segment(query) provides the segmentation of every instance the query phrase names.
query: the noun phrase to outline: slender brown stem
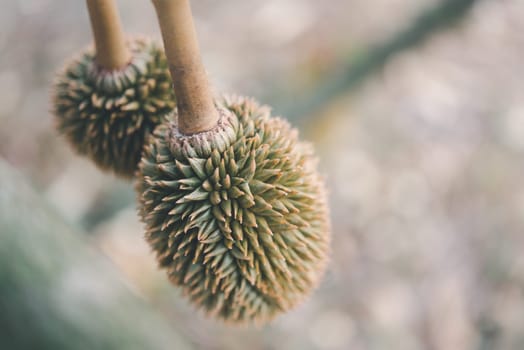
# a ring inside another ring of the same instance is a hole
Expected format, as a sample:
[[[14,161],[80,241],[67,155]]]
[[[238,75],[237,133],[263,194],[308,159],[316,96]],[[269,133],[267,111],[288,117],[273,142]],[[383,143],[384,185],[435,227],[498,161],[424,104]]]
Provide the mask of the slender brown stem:
[[[166,53],[174,83],[174,88],[177,100],[179,129],[181,133],[188,135],[210,130],[217,124],[219,116],[214,104],[212,95],[206,73],[202,63],[190,6],[188,0],[152,0],[155,6],[161,29]]]
[[[96,50],[96,60],[99,65],[106,69],[118,69],[128,64],[131,58],[131,54],[126,44],[125,38],[121,22],[119,17],[115,0],[86,0],[93,32]]]

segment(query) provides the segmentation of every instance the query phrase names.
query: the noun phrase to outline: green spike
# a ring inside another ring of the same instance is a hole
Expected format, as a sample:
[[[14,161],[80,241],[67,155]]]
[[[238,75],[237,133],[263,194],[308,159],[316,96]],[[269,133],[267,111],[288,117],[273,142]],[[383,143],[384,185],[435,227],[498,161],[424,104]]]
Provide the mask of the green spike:
[[[187,178],[178,180],[180,187],[181,190],[189,190],[194,189],[200,186],[202,182],[201,181],[199,178],[195,177],[190,177],[192,178]]]
[[[210,193],[209,197],[211,204],[215,206],[219,204],[220,204],[221,200],[220,195],[218,191],[214,191]]]
[[[238,221],[234,220],[231,225],[232,231],[233,236],[236,240],[241,241],[243,240],[243,230],[241,225]]]
[[[190,194],[186,195],[177,201],[176,203],[184,203],[194,201],[201,201],[206,199],[209,197],[209,193],[201,188],[200,187],[191,192]]]
[[[188,158],[188,161],[192,169],[198,177],[202,180],[206,179],[207,177],[205,169],[205,165],[206,161],[205,159],[195,158]]]

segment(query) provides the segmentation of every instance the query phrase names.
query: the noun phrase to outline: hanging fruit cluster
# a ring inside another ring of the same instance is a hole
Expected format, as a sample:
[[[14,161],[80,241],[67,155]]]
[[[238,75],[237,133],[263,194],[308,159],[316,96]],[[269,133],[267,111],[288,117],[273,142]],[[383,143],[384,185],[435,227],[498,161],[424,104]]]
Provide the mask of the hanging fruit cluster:
[[[54,111],[58,131],[65,136],[71,145],[79,154],[87,156],[102,169],[112,171],[120,176],[129,178],[134,175],[146,139],[156,126],[166,120],[166,115],[173,110],[176,104],[166,58],[162,49],[154,41],[142,38],[129,39],[127,44],[131,53],[131,60],[121,68],[109,70],[96,63],[94,50],[88,49],[67,65],[58,78],[54,90]]]
[[[78,152],[88,156],[103,169],[109,169],[125,178],[135,176],[139,212],[146,229],[146,239],[156,254],[160,267],[166,270],[170,281],[181,288],[191,301],[211,315],[231,323],[262,323],[293,307],[311,292],[322,276],[328,259],[330,231],[324,184],[317,171],[317,162],[310,145],[299,140],[297,131],[281,118],[271,116],[270,109],[249,98],[234,96],[213,97],[201,61],[188,0],[153,0],[164,39],[165,55],[152,41],[141,39],[124,41],[113,2],[109,0],[87,0],[95,37],[96,52],[88,51],[67,67],[55,87],[54,109],[60,130]]]
[[[311,148],[297,139],[297,133],[284,120],[271,117],[267,108],[260,106],[250,99],[236,97],[224,100],[221,104],[229,113],[224,113],[219,127],[198,137],[177,137],[173,133],[177,127],[167,125],[156,130],[154,142],[147,147],[141,162],[138,190],[140,196],[141,214],[147,228],[146,238],[156,252],[161,266],[165,268],[171,281],[182,288],[196,304],[204,306],[209,312],[230,321],[266,320],[296,304],[316,285],[326,261],[328,242],[326,234],[328,229],[324,190],[315,168],[315,160],[311,153]]]

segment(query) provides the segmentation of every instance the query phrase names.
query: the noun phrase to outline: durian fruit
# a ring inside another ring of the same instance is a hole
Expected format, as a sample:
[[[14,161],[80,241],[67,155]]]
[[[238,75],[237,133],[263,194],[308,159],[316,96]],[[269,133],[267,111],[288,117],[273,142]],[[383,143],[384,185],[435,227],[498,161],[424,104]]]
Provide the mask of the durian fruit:
[[[164,121],[167,114],[173,110],[175,103],[171,78],[163,50],[156,42],[145,38],[133,38],[127,42],[132,55],[131,61],[121,69],[107,70],[96,63],[94,49],[88,48],[80,56],[71,61],[57,79],[54,90],[54,111],[58,131],[65,136],[75,151],[92,159],[102,170],[109,170],[122,177],[128,178],[133,176],[140,158],[145,140],[157,125]]]
[[[239,97],[213,98],[200,58],[188,0],[153,0],[158,16],[171,73],[177,77],[174,86],[178,107],[170,117],[172,122],[158,125],[144,150],[137,174],[139,212],[146,229],[146,239],[156,254],[160,267],[166,270],[169,280],[183,291],[195,305],[215,317],[234,324],[263,323],[293,307],[311,293],[323,274],[328,256],[330,229],[324,186],[316,168],[316,161],[310,145],[299,140],[297,132],[283,119],[271,116],[270,110],[249,98]]]
[[[155,131],[153,143],[147,146],[140,164],[138,189],[141,215],[146,225],[146,239],[156,253],[160,266],[165,269],[171,282],[180,287],[191,300],[210,314],[233,323],[253,322],[262,323],[293,307],[312,291],[318,282],[326,265],[329,242],[329,225],[324,187],[316,168],[316,161],[309,144],[298,141],[297,132],[283,119],[272,117],[269,109],[248,98],[230,97],[219,101],[218,106],[221,115],[218,125],[213,130],[188,136],[180,134],[176,123],[162,125]]]

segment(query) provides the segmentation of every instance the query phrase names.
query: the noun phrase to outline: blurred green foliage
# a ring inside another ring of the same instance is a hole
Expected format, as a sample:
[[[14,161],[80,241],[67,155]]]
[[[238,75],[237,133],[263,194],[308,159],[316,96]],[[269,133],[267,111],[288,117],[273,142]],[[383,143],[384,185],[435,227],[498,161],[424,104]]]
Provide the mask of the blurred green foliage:
[[[0,159],[0,349],[141,349],[188,349],[188,345],[165,321],[127,287],[123,278],[106,258],[89,244],[85,235],[76,232],[61,219],[23,180],[8,164]]]

